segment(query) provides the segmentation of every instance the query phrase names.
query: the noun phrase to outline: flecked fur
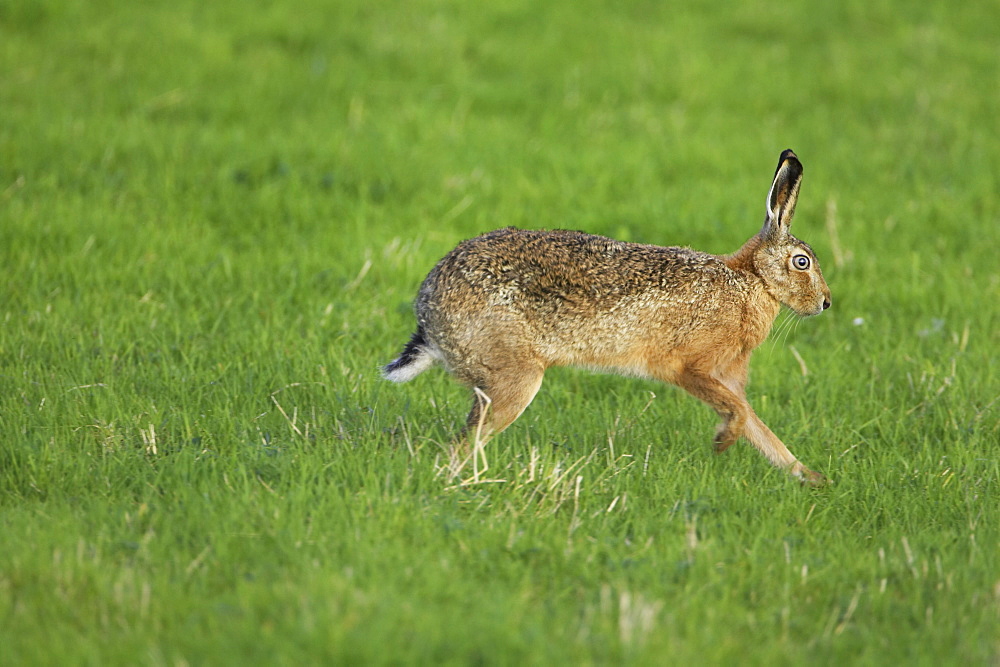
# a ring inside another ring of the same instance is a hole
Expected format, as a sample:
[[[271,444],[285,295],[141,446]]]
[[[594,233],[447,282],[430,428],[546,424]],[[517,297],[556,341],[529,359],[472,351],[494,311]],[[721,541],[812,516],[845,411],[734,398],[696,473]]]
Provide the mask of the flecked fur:
[[[386,378],[404,382],[438,361],[459,381],[491,398],[484,415],[482,400],[475,399],[465,427],[488,437],[503,430],[521,414],[539,389],[545,370],[552,366],[576,366],[657,379],[680,386],[715,409],[723,420],[715,437],[715,449],[721,453],[743,435],[772,462],[808,483],[823,483],[823,476],[804,467],[754,412],[744,397],[750,353],[766,338],[782,304],[801,315],[815,315],[830,306],[830,292],[811,248],[788,233],[803,170],[793,151],[783,151],[767,199],[767,217],[762,230],[731,255],[719,256],[684,248],[627,243],[575,231],[534,231],[505,228],[462,242],[433,268],[420,288],[415,307],[419,327],[399,358],[384,368]]]

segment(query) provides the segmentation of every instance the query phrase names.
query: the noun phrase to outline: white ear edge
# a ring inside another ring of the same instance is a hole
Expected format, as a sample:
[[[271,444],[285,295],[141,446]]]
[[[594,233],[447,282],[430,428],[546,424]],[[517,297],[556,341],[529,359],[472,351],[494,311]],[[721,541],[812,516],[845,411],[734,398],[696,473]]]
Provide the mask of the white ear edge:
[[[787,234],[789,229],[796,205],[803,172],[802,165],[793,151],[785,149],[780,156],[777,169],[766,199],[766,220],[762,231],[767,237],[776,233]]]

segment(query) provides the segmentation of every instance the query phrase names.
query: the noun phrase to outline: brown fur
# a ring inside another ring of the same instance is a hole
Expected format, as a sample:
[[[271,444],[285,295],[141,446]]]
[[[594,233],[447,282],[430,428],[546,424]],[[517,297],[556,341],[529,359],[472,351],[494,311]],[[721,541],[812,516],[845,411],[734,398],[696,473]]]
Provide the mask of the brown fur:
[[[788,233],[801,179],[801,164],[790,150],[782,154],[768,198],[768,215],[762,230],[731,255],[718,256],[683,248],[626,243],[580,232],[501,229],[463,242],[438,263],[423,282],[415,304],[419,328],[399,359],[385,367],[386,378],[405,382],[437,360],[458,380],[490,397],[489,407],[475,398],[465,429],[480,429],[483,438],[501,432],[524,411],[540,387],[545,370],[552,366],[576,366],[657,379],[679,386],[711,406],[722,419],[715,438],[715,451],[723,451],[744,435],[767,459],[808,483],[821,483],[823,476],[804,467],[756,415],[745,398],[750,353],[766,338],[782,303],[801,315],[815,315],[830,305],[830,293],[811,248]],[[805,269],[792,262],[807,262]]]

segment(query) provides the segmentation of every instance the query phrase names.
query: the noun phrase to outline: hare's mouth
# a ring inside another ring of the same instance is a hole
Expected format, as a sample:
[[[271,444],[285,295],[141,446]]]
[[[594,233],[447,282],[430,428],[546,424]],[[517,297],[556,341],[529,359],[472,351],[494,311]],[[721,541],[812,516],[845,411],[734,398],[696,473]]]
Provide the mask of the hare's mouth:
[[[824,311],[828,309],[831,305],[830,299],[823,297],[811,310],[800,313],[807,316],[813,316],[821,314]]]
[[[818,315],[830,307],[830,301],[825,298],[809,307],[803,308],[797,308],[793,307],[792,310],[798,315],[802,317],[810,317]]]

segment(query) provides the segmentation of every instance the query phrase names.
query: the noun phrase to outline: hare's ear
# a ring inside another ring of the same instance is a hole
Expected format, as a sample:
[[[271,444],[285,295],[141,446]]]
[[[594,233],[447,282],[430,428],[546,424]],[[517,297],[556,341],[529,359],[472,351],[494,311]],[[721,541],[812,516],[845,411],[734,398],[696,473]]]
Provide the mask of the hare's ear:
[[[788,234],[796,203],[803,172],[802,164],[792,150],[787,149],[781,153],[772,185],[768,194],[767,203],[767,217],[762,230],[762,234],[765,238],[776,239]]]

